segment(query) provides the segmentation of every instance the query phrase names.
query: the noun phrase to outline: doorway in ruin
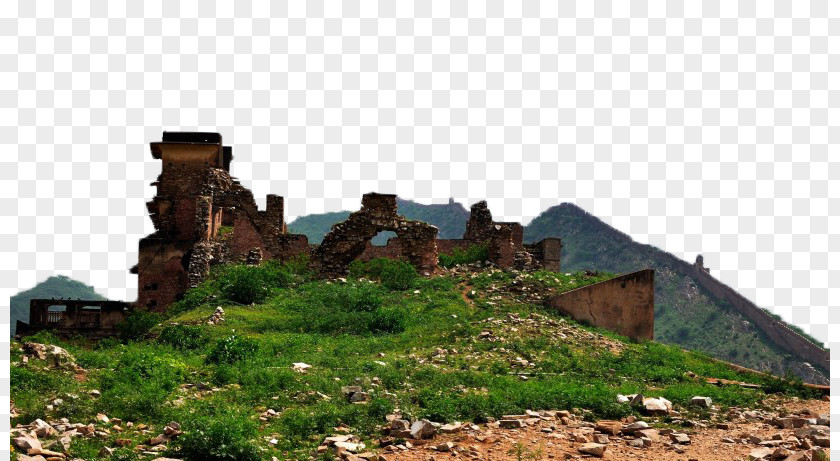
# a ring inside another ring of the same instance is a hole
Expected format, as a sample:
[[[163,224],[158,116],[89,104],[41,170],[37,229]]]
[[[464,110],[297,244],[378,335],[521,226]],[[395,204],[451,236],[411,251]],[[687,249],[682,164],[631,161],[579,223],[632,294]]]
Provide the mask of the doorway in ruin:
[[[345,275],[350,263],[361,256],[365,252],[384,252],[382,256],[408,260],[420,273],[431,273],[437,265],[437,254],[436,241],[438,229],[434,226],[418,221],[411,221],[397,214],[396,195],[371,193],[363,196],[361,210],[350,214],[345,221],[335,224],[315,252],[316,264],[323,275]],[[391,240],[391,246],[374,246],[368,243],[376,237],[378,244],[384,236],[378,237],[385,231],[390,231],[392,237],[394,234],[399,238]]]
[[[374,236],[370,241],[371,245],[378,247],[382,247],[386,246],[391,238],[397,238],[396,232],[384,230],[386,231],[381,231]]]

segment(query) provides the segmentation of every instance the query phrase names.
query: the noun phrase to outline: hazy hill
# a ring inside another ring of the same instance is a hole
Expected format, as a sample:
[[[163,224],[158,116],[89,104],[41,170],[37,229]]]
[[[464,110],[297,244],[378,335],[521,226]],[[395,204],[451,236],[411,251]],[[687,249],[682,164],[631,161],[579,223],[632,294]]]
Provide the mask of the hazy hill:
[[[15,335],[16,323],[17,319],[28,323],[29,317],[29,301],[32,299],[49,298],[60,298],[62,297],[71,299],[102,300],[107,299],[95,292],[94,288],[83,283],[62,275],[50,277],[29,290],[21,292],[10,298],[10,307],[11,335]]]

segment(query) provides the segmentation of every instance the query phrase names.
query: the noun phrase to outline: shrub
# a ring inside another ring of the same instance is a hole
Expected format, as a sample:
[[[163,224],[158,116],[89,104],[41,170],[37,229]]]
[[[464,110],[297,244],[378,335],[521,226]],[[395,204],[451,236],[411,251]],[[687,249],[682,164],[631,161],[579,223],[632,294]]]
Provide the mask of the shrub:
[[[262,302],[268,296],[267,275],[266,271],[257,266],[235,265],[226,268],[219,277],[220,288],[223,295],[229,300],[241,304],[249,305],[249,304]]]
[[[207,358],[208,362],[217,364],[228,363],[234,363],[254,356],[258,349],[258,345],[256,341],[235,335],[231,335],[218,341]]]
[[[120,332],[121,338],[125,341],[133,341],[142,339],[151,329],[161,322],[163,318],[161,314],[147,311],[135,310],[128,314],[123,322],[117,324],[117,328]]]
[[[404,331],[407,317],[406,311],[402,308],[396,307],[382,307],[373,312],[368,321],[368,330],[373,333],[398,333]]]
[[[377,258],[366,262],[357,261],[353,261],[350,266],[350,276],[356,278],[364,277],[381,281],[382,285],[391,290],[405,290],[411,287],[418,277],[416,270],[412,265],[404,261],[382,258]]]
[[[489,257],[488,245],[485,243],[471,245],[465,249],[459,248],[455,248],[451,254],[439,254],[439,264],[444,267],[450,268],[460,264],[468,264],[487,260]]]
[[[161,332],[158,338],[158,342],[169,345],[177,349],[187,350],[192,349],[198,349],[207,343],[208,339],[204,331],[200,326],[194,325],[180,325],[176,324],[166,326]]]
[[[387,288],[393,290],[406,290],[410,288],[418,277],[418,274],[413,266],[403,261],[394,261],[393,264],[386,265],[383,269],[381,280],[382,284]]]
[[[99,410],[121,418],[155,417],[160,416],[165,408],[161,403],[167,400],[170,394],[186,377],[186,365],[178,359],[164,353],[164,349],[145,345],[143,346],[129,346],[118,358],[112,370],[104,370],[98,375],[103,396],[95,402]]]
[[[261,458],[256,443],[252,440],[256,433],[257,428],[255,423],[244,416],[229,414],[197,418],[184,425],[184,433],[173,442],[174,449],[172,454],[188,461],[256,461]]]
[[[382,305],[383,300],[378,287],[372,284],[365,284],[355,287],[349,287],[345,292],[346,300],[344,305],[347,310],[361,312],[369,312],[374,311]]]

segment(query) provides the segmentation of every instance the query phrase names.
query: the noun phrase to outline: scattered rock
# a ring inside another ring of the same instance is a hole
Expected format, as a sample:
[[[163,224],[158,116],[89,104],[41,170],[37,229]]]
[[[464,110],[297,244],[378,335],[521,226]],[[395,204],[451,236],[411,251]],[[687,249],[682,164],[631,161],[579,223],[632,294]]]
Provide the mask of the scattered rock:
[[[442,426],[441,425],[440,431],[445,434],[447,434],[456,433],[461,431],[462,427],[461,423],[457,423],[446,424]]]
[[[595,427],[596,431],[615,436],[619,434],[622,430],[622,426],[619,421],[609,420],[602,420],[597,422]]]
[[[516,429],[520,428],[525,427],[525,422],[520,419],[503,419],[499,421],[499,427],[506,429]]]
[[[603,457],[606,450],[606,445],[597,443],[587,443],[577,448],[580,453],[591,455],[599,458]]]
[[[23,344],[23,352],[29,357],[35,358],[46,361],[49,367],[77,371],[82,370],[75,362],[75,358],[68,352],[59,346],[28,342]]]
[[[697,407],[706,408],[710,408],[712,404],[712,399],[709,397],[696,396],[691,398],[689,405]]]
[[[298,363],[293,363],[292,366],[293,370],[299,373],[306,373],[308,369],[312,367],[311,365],[301,362],[296,362]]]
[[[210,317],[205,324],[211,325],[215,325],[223,322],[225,313],[224,309],[220,306],[218,306]]]
[[[40,441],[36,438],[24,435],[22,436],[16,437],[12,440],[15,446],[22,450],[27,451],[31,449],[40,449],[42,446]]]
[[[647,398],[643,400],[643,407],[646,413],[652,415],[668,415],[672,407],[671,402],[661,397],[659,398]]]
[[[436,434],[437,430],[433,424],[429,420],[423,419],[414,422],[410,428],[410,432],[411,438],[416,439],[424,439],[433,437]]]
[[[759,448],[752,450],[749,454],[749,459],[750,461],[767,459],[765,458],[769,457],[773,452],[773,450],[769,448]]]
[[[688,444],[692,443],[690,438],[687,434],[681,433],[672,433],[670,434],[669,435],[670,439],[675,443],[682,444]]]

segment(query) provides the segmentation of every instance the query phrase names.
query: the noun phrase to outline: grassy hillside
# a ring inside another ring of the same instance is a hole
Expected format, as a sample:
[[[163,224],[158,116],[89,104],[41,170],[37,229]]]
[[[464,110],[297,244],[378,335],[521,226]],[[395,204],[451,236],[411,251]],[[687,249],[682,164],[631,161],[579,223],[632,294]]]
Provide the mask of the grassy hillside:
[[[408,200],[397,198],[397,205],[398,213],[409,219],[422,221],[437,226],[439,230],[438,238],[452,239],[461,238],[465,231],[470,212],[461,205],[451,200],[446,204],[421,204]],[[288,224],[289,232],[307,235],[310,243],[320,243],[333,225],[346,219],[350,212],[345,211],[302,216]],[[384,245],[390,237],[395,235],[391,232],[382,232],[371,241],[376,245]]]
[[[50,277],[29,290],[21,292],[10,298],[11,335],[13,336],[16,331],[16,321],[21,320],[28,323],[29,317],[29,301],[33,299],[56,298],[95,300],[104,300],[104,297],[95,292],[94,288],[63,275]]]
[[[174,306],[173,314],[136,341],[60,340],[42,332],[28,340],[62,345],[85,371],[46,369],[42,360],[22,363],[20,346],[14,345],[11,356],[11,396],[18,413],[11,424],[63,417],[86,424],[98,413],[122,419],[123,430],[93,438],[73,438],[68,457],[94,460],[102,446],[127,445],[114,455],[120,459],[137,459],[131,448],[160,433],[169,421],[179,422],[184,434],[168,444],[168,455],[187,460],[307,459],[325,435],[335,434],[337,428],[359,436],[371,448],[387,415],[397,411],[405,418],[428,418],[435,422],[480,421],[529,410],[579,408],[588,419],[617,418],[637,413],[636,409],[616,402],[616,393],[652,393],[666,397],[682,409],[693,395],[710,396],[719,406],[755,406],[766,397],[765,391],[706,384],[705,376],[761,383],[766,391],[811,395],[799,385],[735,372],[700,354],[652,342],[634,343],[612,334],[584,327],[524,300],[522,287],[564,291],[601,280],[581,273],[562,275],[542,272],[527,274],[488,270],[479,273],[453,272],[441,277],[421,278],[404,262],[356,264],[346,282],[313,280],[301,264],[219,267],[212,277]],[[360,386],[359,404],[349,402],[343,386]],[[220,305],[224,310],[224,322],[211,326],[205,322]]]
[[[561,264],[564,269],[572,271],[597,268],[618,273],[630,272],[648,267],[656,269],[655,318],[655,340],[699,351],[748,367],[781,375],[790,370],[811,382],[828,384],[827,376],[802,365],[802,361],[777,347],[746,318],[731,308],[727,302],[716,299],[696,284],[686,263],[655,247],[638,243],[575,205],[565,203],[547,210],[525,227],[525,241],[536,241],[549,235],[561,235],[564,244]]]

